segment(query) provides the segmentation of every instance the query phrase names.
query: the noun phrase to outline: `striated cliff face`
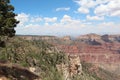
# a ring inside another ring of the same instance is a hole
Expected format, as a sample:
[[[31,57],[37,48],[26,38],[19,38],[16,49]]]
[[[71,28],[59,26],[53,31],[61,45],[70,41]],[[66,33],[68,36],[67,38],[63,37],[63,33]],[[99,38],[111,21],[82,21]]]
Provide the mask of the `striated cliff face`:
[[[19,36],[19,37],[29,40],[42,40],[46,41],[51,44],[55,45],[58,49],[66,53],[71,54],[75,54],[80,55],[82,60],[85,61],[95,63],[119,63],[120,57],[120,35],[102,35],[92,34],[88,34],[86,35],[82,35],[76,38],[75,40],[71,40],[70,36],[66,36],[62,38],[60,38],[53,36]]]
[[[61,39],[68,41],[72,40],[71,39],[71,37],[69,36],[65,36]]]
[[[80,43],[78,42],[83,42],[88,43],[90,40],[91,42],[94,41],[102,43],[106,43],[110,42],[108,43],[113,42],[120,42],[120,35],[106,35],[108,34],[104,35],[92,34],[94,33],[91,34],[81,35],[77,37],[73,40],[72,40],[70,36],[59,37],[55,36],[41,36],[27,35],[29,36],[25,35],[19,35],[17,36],[26,40],[46,40],[46,41],[54,43],[56,41],[58,41],[58,45],[60,42],[69,41],[74,41]]]
[[[38,35],[38,39],[35,35],[35,39],[34,36],[31,38],[28,36],[21,37],[25,39],[23,39],[15,37],[15,38],[8,41],[7,44],[6,48],[0,48],[0,61],[4,62],[6,61],[8,62],[7,64],[0,64],[0,79],[6,79],[8,78],[13,80],[14,78],[17,80],[22,80],[24,79],[33,80],[38,77],[42,80],[119,80],[120,78],[120,54],[119,49],[120,51],[120,45],[119,41],[108,41],[108,36],[106,40],[106,35],[105,35],[103,40],[101,41],[99,45],[97,39],[93,37],[91,38],[93,39],[79,40],[77,39],[71,40],[69,36],[68,36],[64,38],[54,38],[50,36],[43,36],[41,39]],[[17,66],[13,65],[13,64],[19,64],[19,66]],[[9,64],[10,63],[12,63],[12,65]],[[15,73],[20,73],[18,74]],[[38,80],[40,79],[35,79]]]
[[[85,34],[87,35],[82,35],[78,37],[77,36],[77,40],[84,40],[82,41],[87,40],[94,40],[101,41],[101,36],[96,34]]]
[[[61,51],[67,53],[65,54],[74,55],[78,55],[80,57],[81,61],[84,61],[88,63],[92,63],[97,65],[104,69],[120,75],[120,35],[102,35],[92,34],[88,34],[86,35],[82,35],[73,40],[71,40],[70,36],[66,36],[62,38],[54,37],[47,36],[47,38],[44,36],[43,36],[40,38],[36,40],[42,40],[46,41],[51,44],[55,46]],[[33,40],[35,39],[33,35],[33,38],[28,40]],[[22,36],[22,38],[24,37],[28,37],[26,36]],[[21,37],[20,35],[19,37]],[[30,38],[29,36],[28,38]]]
[[[120,44],[109,44],[97,46],[85,45],[87,44],[83,45],[83,44],[81,45],[71,45],[73,46],[60,45],[58,46],[59,48],[60,49],[64,52],[71,55],[79,55],[81,60],[82,61],[86,61],[84,62],[90,63],[97,64],[101,67],[114,73],[114,72],[118,74],[119,73],[120,75],[120,54],[118,50],[119,50]],[[111,48],[108,47],[111,45]]]
[[[77,36],[77,40],[84,40],[82,41],[89,40],[95,40],[102,43],[107,42],[119,42],[120,40],[120,35],[109,35],[105,34],[107,35],[103,35],[91,34],[85,34],[87,35],[82,35],[78,37]]]
[[[64,52],[72,55],[76,54],[80,56],[82,61],[86,61],[92,63],[112,63],[110,64],[115,63],[119,63],[120,59],[120,55],[119,50],[120,44],[115,44],[111,43],[113,44],[106,44],[95,46],[83,44],[81,45],[68,45],[70,46],[66,45],[58,45],[56,46]]]

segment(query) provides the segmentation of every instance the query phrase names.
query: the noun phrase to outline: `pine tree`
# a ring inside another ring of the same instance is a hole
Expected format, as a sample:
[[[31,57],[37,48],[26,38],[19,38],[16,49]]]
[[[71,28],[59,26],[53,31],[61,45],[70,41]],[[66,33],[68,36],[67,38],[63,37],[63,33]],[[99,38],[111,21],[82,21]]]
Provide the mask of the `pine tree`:
[[[2,37],[13,37],[15,34],[15,29],[14,29],[19,22],[19,20],[18,22],[15,18],[16,14],[12,11],[14,11],[14,7],[10,4],[10,0],[0,0],[0,44],[2,41],[2,44],[4,40],[2,40]]]

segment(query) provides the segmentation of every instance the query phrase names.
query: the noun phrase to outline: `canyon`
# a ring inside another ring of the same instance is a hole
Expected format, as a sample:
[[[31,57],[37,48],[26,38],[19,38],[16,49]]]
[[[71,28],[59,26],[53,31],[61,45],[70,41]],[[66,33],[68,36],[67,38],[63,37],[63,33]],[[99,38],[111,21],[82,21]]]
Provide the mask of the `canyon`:
[[[66,36],[62,37],[50,36],[45,36],[25,35],[18,35],[12,38],[9,38],[6,44],[5,48],[0,47],[0,79],[4,80],[10,80],[8,79],[15,80],[13,79],[20,80],[27,79],[29,80],[29,78],[32,80],[119,80],[120,78],[120,36],[118,35],[105,35],[91,34],[87,34],[85,35],[81,35],[77,37]],[[20,74],[15,74],[18,73]]]
[[[104,69],[116,74],[120,75],[120,35],[104,35],[92,34],[94,33],[91,34],[81,35],[77,37],[73,38],[72,38],[69,36],[62,37],[50,36],[23,36],[19,35],[18,37],[20,37],[26,40],[41,40],[45,41],[50,44],[54,45],[58,50],[67,54],[68,55],[77,55],[79,56],[81,61],[84,62],[91,63]]]

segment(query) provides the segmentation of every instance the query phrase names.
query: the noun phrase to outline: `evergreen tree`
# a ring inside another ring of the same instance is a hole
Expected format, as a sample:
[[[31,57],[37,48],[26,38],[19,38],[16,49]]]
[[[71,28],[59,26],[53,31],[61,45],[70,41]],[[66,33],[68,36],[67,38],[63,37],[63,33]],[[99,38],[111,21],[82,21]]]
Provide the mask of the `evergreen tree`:
[[[14,11],[14,7],[10,4],[10,0],[0,0],[0,44],[2,41],[2,44],[4,40],[2,40],[2,37],[13,37],[15,34],[15,29],[14,29],[19,22],[19,20],[18,22],[15,18],[16,14],[12,11]]]

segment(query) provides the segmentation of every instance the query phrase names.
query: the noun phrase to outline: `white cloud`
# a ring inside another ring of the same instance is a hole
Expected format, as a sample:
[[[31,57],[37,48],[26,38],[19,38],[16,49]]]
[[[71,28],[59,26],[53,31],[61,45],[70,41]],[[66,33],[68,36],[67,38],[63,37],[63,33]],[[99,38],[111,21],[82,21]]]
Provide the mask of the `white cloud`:
[[[56,22],[57,21],[57,17],[49,18],[50,17],[46,17],[44,18],[45,22]]]
[[[119,23],[109,22],[104,22],[102,23],[101,23],[97,25],[99,32],[104,32],[106,34],[120,34],[120,30],[119,32],[120,28],[120,24]]]
[[[60,7],[62,8],[57,8],[56,11],[69,11],[70,9],[70,7]]]
[[[21,14],[17,14],[19,15],[15,17],[19,22],[20,20],[19,26],[24,26],[24,24],[28,23],[26,24],[38,23],[42,21],[47,22],[45,23],[52,22],[56,22],[57,21],[57,17],[51,17],[53,18],[48,17],[44,17],[36,16],[32,16],[28,14],[24,13],[19,13]]]
[[[40,24],[33,21],[32,23],[31,20],[33,16],[29,15],[28,20],[27,20],[26,19],[25,24],[24,22],[22,27],[18,25],[15,29],[16,29],[17,34],[22,34],[37,35],[58,35],[56,36],[61,35],[77,35],[91,33],[114,33],[112,34],[116,33],[120,33],[120,24],[111,22],[104,22],[97,24],[93,24],[88,21],[83,21],[78,19],[74,19],[74,18],[68,15],[64,15],[62,19],[60,20],[56,19],[56,17],[51,18],[47,17],[46,21],[45,19],[46,22],[44,22],[44,19],[46,18],[40,18],[42,19],[44,23]],[[91,19],[99,19],[99,17],[93,16],[89,16],[89,15],[87,16]],[[55,22],[51,24],[51,23],[48,22]],[[35,19],[39,17],[34,17]],[[28,24],[27,25],[26,22],[27,21]],[[28,14],[23,13],[26,15]],[[23,20],[22,18],[21,21]],[[24,18],[26,18],[25,16]]]
[[[120,10],[118,11],[116,11],[111,14],[111,16],[120,16]]]
[[[74,0],[74,2],[76,2],[79,6],[80,7],[89,8],[87,9],[92,8],[93,8],[99,5],[100,4],[105,4],[109,2],[111,0]]]
[[[104,15],[108,15],[109,13],[108,14],[109,10],[106,5],[101,4],[101,5],[96,8],[95,9],[94,13],[97,15],[104,16]]]
[[[84,25],[81,20],[74,19],[70,16],[68,15],[64,15],[60,22],[62,23],[59,23],[67,26],[69,27],[72,26],[82,25],[83,26]]]
[[[88,8],[80,7],[80,9],[79,7],[77,11],[80,13],[88,14],[89,13],[89,9]]]
[[[119,7],[120,3],[120,0],[113,0],[115,1],[112,0],[110,1],[106,4],[101,4],[101,5],[96,7],[94,13],[97,15],[102,15],[107,16],[105,15],[110,16],[120,16],[120,5]]]
[[[96,0],[96,4],[98,5],[101,4],[105,4],[109,2],[111,0]]]
[[[89,9],[92,8],[93,8],[97,5],[95,1],[93,0],[73,0],[79,5],[79,9],[78,7],[77,12],[87,14],[89,13]]]
[[[120,3],[120,0],[74,0],[78,5],[78,7],[77,12],[87,14],[91,11],[93,11],[95,15],[104,16],[120,16],[120,5],[119,7]]]
[[[104,17],[102,16],[92,16],[88,15],[86,16],[87,20],[104,20]]]
[[[101,26],[108,27],[114,26],[115,27],[114,25],[116,24],[113,22],[104,22],[98,25],[100,26],[103,27]]]
[[[31,22],[38,22],[42,21],[42,18],[40,17],[32,17],[31,20]]]
[[[24,34],[39,35],[54,35],[56,36],[63,35],[61,36],[66,35],[76,35],[74,36],[82,34],[94,33],[103,34],[101,33],[105,34],[103,33],[107,34],[105,33],[114,34],[119,34],[120,24],[115,24],[111,22],[103,22],[105,23],[95,24],[97,25],[89,24],[80,24],[82,23],[76,24],[77,23],[72,24],[72,25],[68,23],[69,24],[64,24],[58,23],[54,24],[40,25],[41,24],[36,25],[32,24],[24,26],[25,27],[16,28],[17,32],[17,34]]]
[[[66,15],[65,14],[61,20],[61,22],[64,22],[62,23],[67,22],[71,22],[72,20],[70,16]]]
[[[24,23],[29,21],[29,17],[30,15],[29,14],[21,13],[19,14],[17,15],[19,16],[14,17],[19,21],[21,22],[18,24],[22,26]]]
[[[97,5],[95,1],[93,0],[75,0],[75,1],[79,6],[87,8],[91,8]]]

